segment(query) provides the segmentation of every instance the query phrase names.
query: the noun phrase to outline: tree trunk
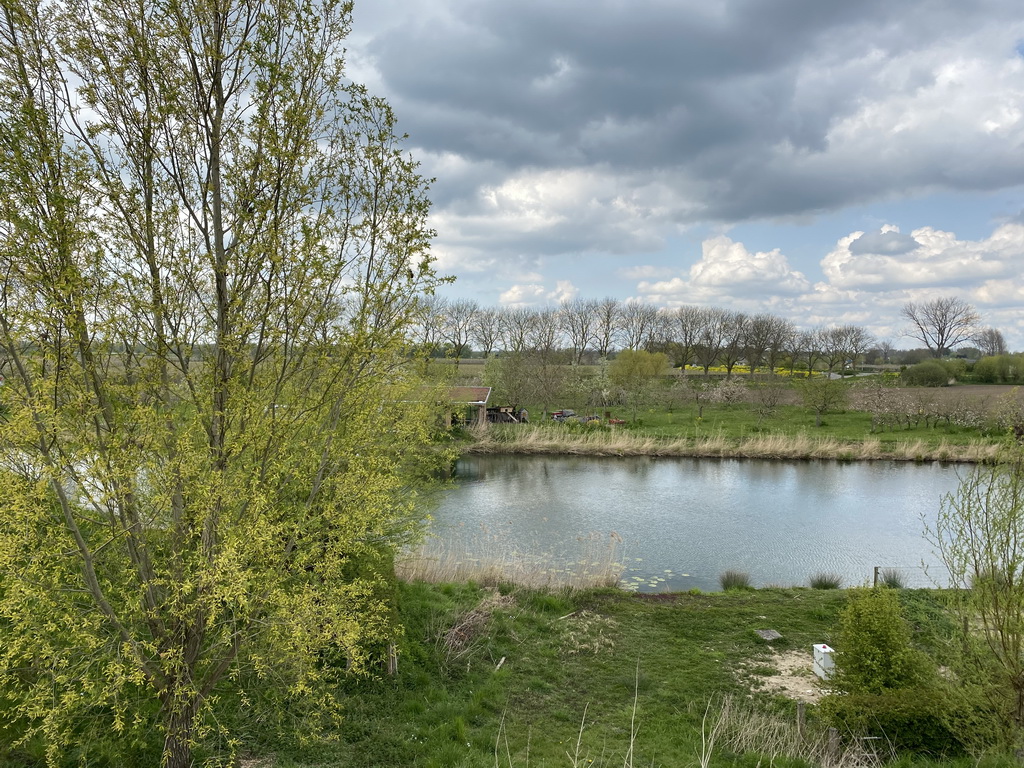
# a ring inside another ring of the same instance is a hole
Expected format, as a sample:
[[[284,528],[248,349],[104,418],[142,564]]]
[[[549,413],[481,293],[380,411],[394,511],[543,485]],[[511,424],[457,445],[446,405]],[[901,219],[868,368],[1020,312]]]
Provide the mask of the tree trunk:
[[[166,730],[162,759],[162,768],[190,768],[193,764],[192,753],[196,714],[198,710],[198,700],[195,696],[186,701],[173,700],[165,704],[166,709],[164,715]]]

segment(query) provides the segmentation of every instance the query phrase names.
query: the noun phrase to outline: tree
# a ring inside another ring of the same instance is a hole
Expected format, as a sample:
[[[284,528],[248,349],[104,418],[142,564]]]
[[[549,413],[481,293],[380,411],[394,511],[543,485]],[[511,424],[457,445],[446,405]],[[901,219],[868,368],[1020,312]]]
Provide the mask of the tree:
[[[401,147],[389,106],[343,80],[343,40],[349,28],[349,4],[332,0],[295,4],[281,0],[172,3],[71,0],[54,5],[3,4],[0,34],[0,343],[14,370],[2,392],[9,414],[0,425],[5,513],[0,523],[2,716],[21,742],[42,741],[53,761],[73,745],[86,763],[94,741],[123,751],[158,734],[164,766],[191,766],[197,745],[234,743],[218,710],[224,695],[247,698],[254,713],[274,703],[308,723],[337,715],[330,656],[343,656],[354,670],[369,668],[375,647],[395,636],[386,596],[392,553],[417,531],[414,484],[429,431],[417,384],[407,373],[405,340],[421,294],[433,289],[425,183]]]
[[[992,328],[985,328],[979,332],[973,340],[977,345],[982,356],[995,356],[1007,354],[1007,348],[1003,335],[998,329]]]
[[[972,305],[956,297],[944,297],[921,303],[909,302],[904,305],[901,313],[912,325],[907,334],[923,342],[934,358],[942,357],[958,345],[973,338],[977,332],[977,327],[980,317]]]
[[[461,299],[447,302],[443,305],[441,335],[451,349],[451,353],[455,360],[462,358],[469,349],[470,340],[472,336],[476,316],[480,310],[477,301]]]
[[[668,363],[667,356],[662,353],[651,353],[641,350],[624,349],[620,352],[608,367],[608,376],[612,383],[622,390],[632,412],[632,419],[636,421],[638,409],[652,399],[654,385],[658,378],[665,370]]]
[[[724,342],[728,335],[730,313],[717,307],[702,308],[697,319],[698,334],[695,358],[698,364],[703,368],[705,376],[709,374],[709,369],[717,361]]]
[[[926,526],[925,536],[935,548],[948,573],[955,611],[959,614],[964,633],[963,646],[973,667],[970,681],[994,677],[994,685],[986,686],[993,710],[1001,715],[1012,742],[1018,739],[1024,727],[1024,457],[1016,452],[1004,456],[997,464],[978,466],[964,479],[956,492],[945,497],[934,526]]]
[[[795,382],[805,405],[815,413],[817,427],[822,427],[822,416],[826,413],[839,409],[845,404],[848,393],[848,387],[844,381],[821,376],[809,378]]]
[[[598,302],[596,310],[596,319],[594,331],[594,340],[600,357],[606,358],[614,347],[618,336],[620,318],[622,309],[619,301],[610,297],[606,297]]]
[[[476,343],[484,358],[489,357],[501,339],[501,326],[500,322],[501,316],[500,312],[492,308],[479,310],[475,315],[472,327],[472,339]]]
[[[561,304],[559,314],[562,324],[562,328],[569,340],[573,353],[573,364],[578,365],[582,362],[582,358],[588,347],[593,342],[595,335],[594,330],[597,318],[598,301],[577,298],[565,299]]]
[[[618,317],[618,327],[620,338],[625,349],[636,350],[647,349],[658,320],[658,310],[654,305],[636,300],[629,300],[621,306]]]

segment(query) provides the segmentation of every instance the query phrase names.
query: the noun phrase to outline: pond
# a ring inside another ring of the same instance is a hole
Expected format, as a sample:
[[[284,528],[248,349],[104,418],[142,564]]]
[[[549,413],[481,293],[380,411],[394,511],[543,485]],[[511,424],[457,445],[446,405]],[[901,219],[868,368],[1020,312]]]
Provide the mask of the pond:
[[[869,582],[875,566],[897,569],[907,586],[929,586],[945,580],[931,546],[923,537],[924,524],[934,520],[944,494],[954,491],[968,467],[933,463],[738,460],[734,459],[620,458],[525,456],[469,456],[457,462],[455,485],[443,495],[430,523],[435,543],[468,558],[492,558],[498,552],[526,557],[529,569],[596,558],[613,546],[615,560],[625,567],[621,585],[642,591],[719,589],[719,575],[728,569],[748,573],[754,585],[807,585],[813,574],[826,573],[841,575],[846,586]]]

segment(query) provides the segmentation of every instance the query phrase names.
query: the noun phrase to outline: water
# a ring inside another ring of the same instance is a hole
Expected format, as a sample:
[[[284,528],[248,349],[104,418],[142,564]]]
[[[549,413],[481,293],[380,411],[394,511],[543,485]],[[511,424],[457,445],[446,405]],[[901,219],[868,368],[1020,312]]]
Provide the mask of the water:
[[[870,581],[874,566],[899,569],[908,586],[927,586],[944,579],[931,546],[923,537],[924,521],[933,522],[943,495],[956,489],[963,466],[890,462],[778,461],[738,459],[599,458],[528,456],[484,456],[463,458],[456,466],[456,486],[445,494],[434,514],[432,530],[441,541],[472,556],[480,549],[493,553],[494,541],[543,558],[572,561],[589,542],[616,534],[623,539],[619,559],[625,566],[623,586],[649,591],[718,588],[718,576],[728,568],[749,573],[754,584],[807,585],[813,573],[839,573],[847,586]]]

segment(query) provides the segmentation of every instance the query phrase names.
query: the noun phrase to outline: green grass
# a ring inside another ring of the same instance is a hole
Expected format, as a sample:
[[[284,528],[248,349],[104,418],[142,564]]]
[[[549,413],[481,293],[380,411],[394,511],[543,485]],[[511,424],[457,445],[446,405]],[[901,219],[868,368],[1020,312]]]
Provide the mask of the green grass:
[[[744,698],[771,663],[769,647],[753,630],[773,627],[784,636],[772,645],[778,650],[807,649],[815,642],[827,642],[844,598],[843,592],[824,593],[798,589],[764,590],[708,595],[636,595],[615,590],[551,593],[508,590],[479,634],[454,651],[446,641],[446,633],[488,596],[473,586],[433,586],[414,584],[401,587],[402,616],[406,626],[398,677],[350,681],[343,691],[347,714],[336,743],[322,742],[302,748],[270,742],[250,745],[251,755],[274,755],[274,765],[302,767],[357,766],[495,766],[496,743],[501,766],[571,766],[566,752],[574,749],[586,711],[581,747],[585,765],[625,765],[635,696],[637,731],[632,765],[692,765],[700,740],[700,722],[707,702],[731,693]],[[794,718],[795,706],[758,692],[760,707]],[[724,751],[713,764],[734,764]]]
[[[666,409],[648,409],[639,414],[637,423],[624,425],[627,430],[643,432],[652,436],[674,438],[694,438],[720,435],[731,439],[762,435],[780,435],[795,436],[806,434],[855,441],[867,439],[877,440],[883,445],[919,441],[933,446],[943,441],[956,444],[964,444],[985,438],[979,430],[944,425],[871,433],[871,415],[863,411],[849,410],[824,414],[822,427],[816,427],[814,414],[805,408],[793,405],[780,406],[774,414],[760,418],[750,404],[741,403],[728,405],[707,405],[700,418],[697,408],[690,406],[678,407],[670,411]],[[622,408],[612,409],[621,418],[628,418]]]

